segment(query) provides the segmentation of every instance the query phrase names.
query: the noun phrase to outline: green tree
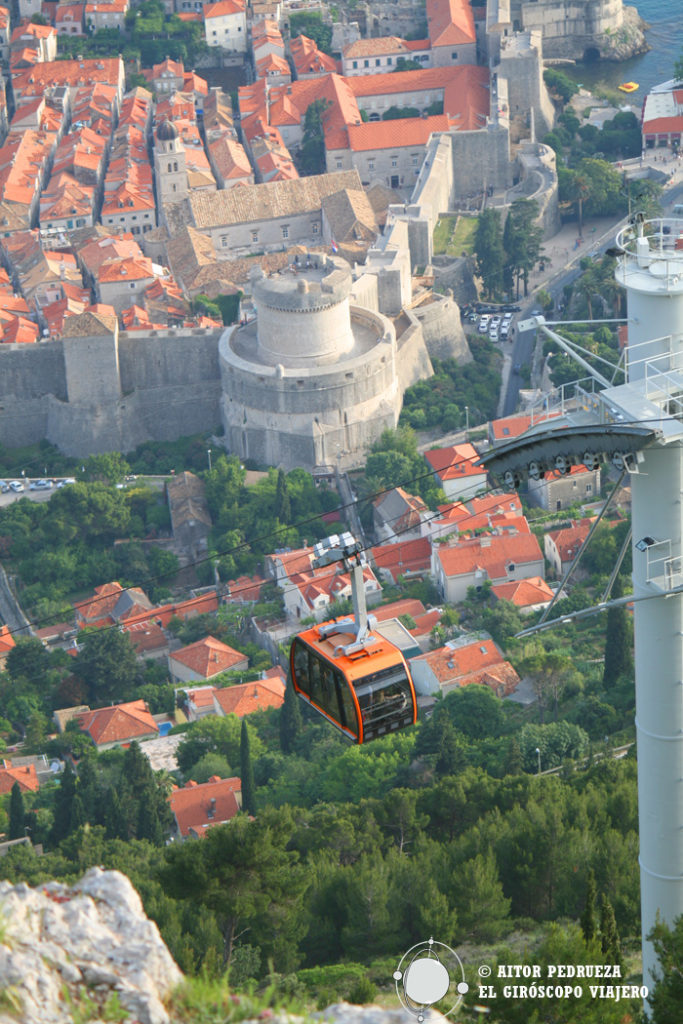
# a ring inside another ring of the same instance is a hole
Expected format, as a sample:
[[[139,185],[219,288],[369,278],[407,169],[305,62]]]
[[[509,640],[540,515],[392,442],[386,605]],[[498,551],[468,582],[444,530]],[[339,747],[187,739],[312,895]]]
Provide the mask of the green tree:
[[[9,813],[9,839],[11,840],[25,837],[25,811],[22,791],[18,782],[15,782],[11,789]]]
[[[597,893],[595,875],[593,870],[589,869],[586,886],[586,895],[584,908],[581,915],[580,922],[583,935],[587,943],[595,938],[597,931],[596,908],[596,903]]]
[[[535,200],[516,200],[509,210],[506,225],[508,229],[507,221],[511,221],[506,244],[504,234],[504,259],[507,270],[506,277],[509,281],[512,276],[516,281],[518,296],[519,292],[519,281],[524,281],[524,296],[528,295],[528,285],[529,275],[541,257],[542,229],[538,224],[539,208]]]
[[[97,481],[112,485],[123,481],[125,477],[130,471],[130,466],[124,457],[119,452],[110,452],[91,456],[84,462],[84,479],[91,481]]]
[[[485,209],[478,219],[473,249],[475,257],[477,273],[482,280],[484,293],[490,297],[500,294],[503,284],[504,252],[500,216],[499,211],[492,209]]]
[[[54,815],[54,820],[50,838],[53,844],[57,844],[69,834],[72,820],[72,808],[76,792],[76,777],[69,761],[67,760],[60,780],[60,784],[55,798]]]
[[[242,806],[244,811],[251,815],[256,814],[255,786],[253,769],[250,751],[250,738],[246,718],[244,718],[241,725],[240,744],[240,757],[242,792]]]
[[[603,892],[601,897],[600,916],[600,938],[602,951],[609,963],[622,964],[622,950],[613,907],[610,901]]]
[[[302,727],[302,721],[300,703],[292,684],[288,678],[284,698],[284,702],[279,714],[279,734],[281,751],[286,754],[292,753],[298,736]]]
[[[281,467],[278,471],[275,506],[275,516],[281,522],[286,524],[291,521],[291,505],[289,497],[287,478],[284,471]]]
[[[135,653],[128,634],[120,632],[116,629],[107,629],[88,633],[82,640],[82,645],[74,664],[74,673],[87,685],[90,703],[102,705],[127,699],[131,694],[140,678],[140,672]]]
[[[633,670],[632,642],[633,644],[632,628],[626,605],[608,608],[605,639],[605,656],[603,678],[603,685],[608,689],[613,687],[622,676],[630,676]],[[616,599],[623,596],[623,585],[621,577],[617,575],[612,591],[612,597]]]
[[[648,1019],[649,1024],[678,1024],[683,1003],[683,972],[681,968],[683,961],[683,914],[670,925],[658,919],[648,938],[653,944],[658,961],[658,967],[655,973],[655,984],[648,998],[650,1012]]]
[[[324,174],[326,169],[324,129],[324,117],[326,112],[331,105],[329,101],[321,97],[311,103],[306,110],[302,142],[299,158],[300,167],[304,175]]]

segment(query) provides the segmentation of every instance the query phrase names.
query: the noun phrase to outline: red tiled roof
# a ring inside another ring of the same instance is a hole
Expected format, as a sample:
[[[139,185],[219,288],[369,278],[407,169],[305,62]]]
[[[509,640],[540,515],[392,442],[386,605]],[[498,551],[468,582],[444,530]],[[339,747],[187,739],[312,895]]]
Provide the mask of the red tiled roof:
[[[237,794],[241,792],[241,780],[237,777],[223,780],[214,775],[209,781],[203,784],[197,784],[192,781],[188,782],[185,787],[173,791],[167,798],[182,836],[187,837],[191,832],[198,837],[204,834],[208,828],[230,821],[240,810]]]
[[[7,625],[3,625],[0,629],[0,655],[8,653],[13,648],[17,645],[14,638]]]
[[[285,685],[280,680],[271,678],[214,690],[214,696],[224,715],[233,713],[241,718],[251,713],[273,707],[278,709],[284,702]]]
[[[369,151],[390,148],[425,146],[433,132],[446,132],[454,125],[446,114],[423,117],[402,118],[378,122],[369,122],[358,125],[348,125],[349,148],[355,152]],[[336,147],[338,140],[336,133],[333,138]]]
[[[445,646],[413,659],[417,662],[427,662],[441,686],[487,685],[497,692],[501,689],[506,694],[512,691],[519,682],[519,677],[510,663],[505,660],[501,652],[493,640],[477,640],[472,643],[457,647]]]
[[[450,46],[476,43],[476,34],[473,15],[470,0],[427,0],[426,10],[429,36],[432,46]]]
[[[244,0],[219,0],[219,2],[210,4],[205,4],[203,9],[205,20],[215,17],[222,17],[237,14],[244,13],[245,9]]]
[[[491,580],[501,579],[506,576],[508,564],[522,565],[538,561],[543,562],[543,556],[536,538],[534,534],[521,533],[514,535],[493,536],[462,541],[450,547],[442,546],[437,547],[437,557],[441,563],[446,577],[454,577],[471,574],[477,569],[483,569]]]
[[[34,764],[17,767],[11,767],[11,761],[3,761],[3,767],[0,767],[0,794],[10,793],[15,783],[18,783],[22,792],[36,792],[39,788],[39,784]]]
[[[521,608],[532,606],[551,601],[553,597],[553,592],[546,582],[540,577],[531,577],[525,580],[508,582],[492,586],[492,591],[496,598],[508,601]]]
[[[211,636],[205,638],[174,652],[170,656],[170,660],[178,662],[197,674],[209,679],[221,673],[237,668],[246,668],[248,664],[248,657]]]
[[[261,588],[265,585],[266,580],[259,576],[248,576],[244,575],[228,581],[229,601],[240,601],[247,602],[256,601],[260,598],[261,592]]]
[[[561,561],[567,562],[573,559],[586,538],[592,525],[593,519],[587,518],[580,520],[573,520],[571,526],[554,531],[549,531],[549,535],[554,542]]]
[[[391,618],[397,618],[403,615],[409,615],[415,619],[419,616],[425,614],[425,608],[421,601],[414,599],[404,598],[390,603],[373,608],[372,614],[381,622]]]
[[[441,481],[462,479],[466,477],[486,476],[486,467],[475,465],[480,457],[473,445],[466,443],[432,450],[425,452],[425,459],[434,471]]]
[[[402,54],[407,52],[408,48],[404,40],[396,36],[357,39],[342,50],[344,59],[371,57],[382,55]]]
[[[588,470],[586,466],[582,464],[572,466],[569,473],[562,473],[556,470],[548,471],[545,474],[543,478],[544,482],[550,482],[562,479],[568,476],[576,476],[589,473],[590,472],[597,472],[594,470]]]
[[[76,717],[82,730],[87,732],[96,745],[129,741],[153,734],[158,734],[158,727],[149,711],[147,704],[142,700],[134,701],[84,713]]]
[[[491,421],[491,427],[494,439],[500,441],[514,439],[529,430],[532,425],[534,426],[547,420],[558,416],[559,412],[552,412],[545,415],[536,415],[532,418],[530,415],[520,414]]]
[[[428,570],[431,563],[431,543],[429,538],[419,538],[411,540],[377,546],[371,549],[372,557],[378,570],[383,569],[389,572],[395,582],[408,571]]]

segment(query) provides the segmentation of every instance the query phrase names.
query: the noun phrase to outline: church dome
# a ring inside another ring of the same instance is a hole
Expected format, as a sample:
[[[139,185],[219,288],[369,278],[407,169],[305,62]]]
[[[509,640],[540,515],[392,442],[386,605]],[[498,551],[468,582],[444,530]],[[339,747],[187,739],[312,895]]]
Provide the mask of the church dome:
[[[176,128],[169,120],[163,120],[157,129],[157,140],[165,142],[174,140],[178,138],[178,133]]]

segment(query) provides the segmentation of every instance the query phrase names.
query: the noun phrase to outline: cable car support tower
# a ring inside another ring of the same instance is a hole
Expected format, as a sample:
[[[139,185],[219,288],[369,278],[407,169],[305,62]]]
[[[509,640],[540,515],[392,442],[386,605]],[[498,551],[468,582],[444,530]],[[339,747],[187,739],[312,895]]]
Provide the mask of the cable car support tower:
[[[616,237],[617,280],[627,291],[628,343],[619,384],[595,371],[575,347],[538,317],[534,321],[544,334],[589,371],[590,377],[559,390],[556,403],[546,398],[529,432],[494,450],[480,461],[507,486],[518,486],[524,477],[539,479],[549,470],[569,473],[573,465],[586,464],[590,469],[605,461],[631,476],[632,506],[633,596],[612,602],[607,591],[598,607],[560,620],[565,621],[628,601],[634,605],[636,712],[643,961],[643,983],[652,989],[656,956],[647,937],[658,917],[670,925],[683,913],[683,249],[676,248],[676,240],[683,237],[683,220],[661,218],[646,222],[641,214]]]

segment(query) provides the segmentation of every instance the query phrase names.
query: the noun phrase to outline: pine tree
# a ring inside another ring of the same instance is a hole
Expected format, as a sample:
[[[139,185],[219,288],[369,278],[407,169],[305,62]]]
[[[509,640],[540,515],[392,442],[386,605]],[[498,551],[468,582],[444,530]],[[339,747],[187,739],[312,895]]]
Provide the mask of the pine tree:
[[[583,912],[580,919],[580,923],[584,938],[588,943],[595,938],[597,930],[596,923],[596,884],[594,872],[591,868],[588,874],[586,890],[586,900]]]
[[[70,834],[74,832],[87,822],[84,806],[82,800],[78,791],[76,791],[71,807],[71,812],[69,830]]]
[[[513,735],[510,740],[508,745],[505,770],[508,775],[523,774],[523,758],[520,745],[517,737]]]
[[[301,730],[302,722],[300,703],[290,679],[288,679],[284,697],[284,702],[280,711],[279,722],[279,734],[281,750],[285,753],[291,753],[294,747],[296,739]]]
[[[25,812],[22,792],[18,782],[14,782],[11,792],[9,814],[9,839],[11,840],[25,837]]]
[[[610,607],[607,615],[603,685],[607,688],[613,687],[621,676],[633,671],[633,664],[631,650],[631,628],[626,606]],[[612,592],[612,597],[617,598],[623,596],[623,585],[618,574]]]
[[[603,893],[601,898],[600,921],[601,947],[603,953],[607,955],[609,962],[613,964],[620,964],[622,954],[620,940],[617,928],[614,911],[611,902]]]
[[[242,808],[246,813],[254,815],[256,811],[255,798],[255,785],[250,753],[250,743],[246,720],[243,718],[241,727],[240,746],[241,778],[242,786]]]
[[[452,775],[464,768],[467,762],[462,743],[455,728],[447,717],[443,716],[444,720],[438,751],[438,757],[435,765],[435,769],[438,775]]]
[[[163,845],[164,835],[162,826],[159,817],[158,805],[159,801],[158,793],[154,799],[140,801],[136,831],[136,837],[139,839],[145,839],[157,846]]]

